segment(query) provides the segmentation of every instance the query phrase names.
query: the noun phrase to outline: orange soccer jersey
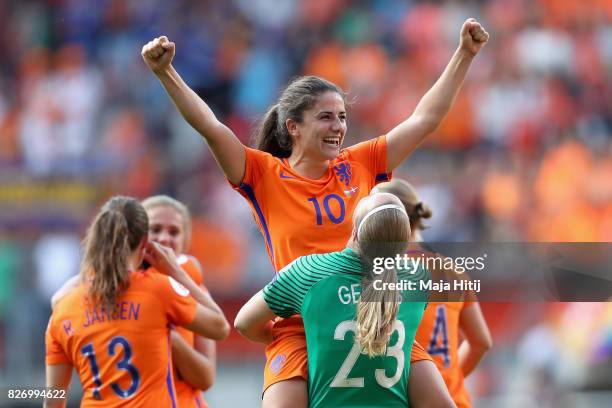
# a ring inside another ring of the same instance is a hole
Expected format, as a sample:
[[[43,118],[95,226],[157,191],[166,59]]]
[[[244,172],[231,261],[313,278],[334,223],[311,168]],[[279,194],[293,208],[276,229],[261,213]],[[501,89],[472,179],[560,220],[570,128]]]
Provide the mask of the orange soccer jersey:
[[[192,386],[180,378],[175,370],[174,377],[178,407],[184,408],[188,407],[197,408],[202,408],[207,406],[203,398],[201,390],[193,388]],[[183,254],[177,257],[177,261],[183,270],[186,271],[195,284],[199,286],[203,285],[203,277],[201,272],[201,268],[197,260],[191,256]],[[189,345],[194,346],[195,333],[182,327],[176,327],[175,329]]]
[[[280,159],[262,151],[246,148],[246,166],[244,178],[240,186],[234,186],[248,201],[266,243],[269,256],[276,271],[280,270],[296,258],[309,254],[333,252],[344,248],[351,234],[353,212],[360,199],[368,195],[376,183],[390,180],[390,175],[387,171],[387,151],[386,137],[382,136],[342,150],[337,158],[331,161],[327,173],[318,180],[307,179],[294,172],[286,159]]]
[[[357,203],[370,192],[377,183],[390,180],[391,176],[387,169],[387,150],[386,135],[343,149],[335,159],[331,161],[327,173],[317,180],[308,179],[297,174],[290,166],[286,159],[280,159],[262,151],[246,148],[246,165],[244,178],[240,186],[234,186],[247,200],[264,238],[270,259],[277,272],[296,258],[310,254],[338,251],[345,247],[352,231],[352,216]],[[266,348],[267,362],[265,372],[264,389],[276,382],[295,377],[307,379],[306,356],[306,346],[303,324],[300,318],[294,317],[275,323],[274,330],[275,341]],[[412,361],[428,359],[417,344],[413,349]]]
[[[114,407],[124,406],[128,400],[131,407],[177,407],[170,355],[169,324],[184,325],[193,321],[196,310],[196,303],[185,288],[167,276],[150,271],[130,273],[130,284],[126,292],[117,299],[117,309],[111,313],[100,306],[88,304],[86,285],[81,284],[59,301],[51,316],[46,334],[46,365],[71,364],[77,371],[83,387],[83,398],[81,406]]]
[[[471,408],[471,402],[464,383],[464,377],[459,364],[458,358],[459,336],[459,321],[462,310],[475,302],[457,301],[455,302],[430,302],[425,311],[416,335],[416,340],[426,347],[442,375],[452,397],[458,408]]]

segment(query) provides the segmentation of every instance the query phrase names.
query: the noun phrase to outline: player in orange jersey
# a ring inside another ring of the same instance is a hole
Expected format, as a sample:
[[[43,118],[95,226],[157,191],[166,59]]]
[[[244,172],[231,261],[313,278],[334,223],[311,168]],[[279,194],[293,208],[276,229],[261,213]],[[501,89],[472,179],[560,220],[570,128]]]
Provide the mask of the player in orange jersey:
[[[182,408],[206,408],[206,404],[202,396],[202,391],[209,389],[213,384],[216,372],[216,346],[213,340],[201,337],[182,327],[176,327],[171,333],[172,355],[172,361],[175,368],[174,376],[178,406]],[[189,275],[196,285],[200,286],[204,291],[209,292],[203,283],[202,270],[199,262],[192,256],[186,255],[186,251],[189,247],[191,235],[191,218],[188,208],[181,202],[165,195],[158,195],[143,200],[142,204],[146,211],[149,218],[149,240],[155,242],[172,249],[177,256],[177,262]]]
[[[452,105],[474,57],[488,40],[488,34],[476,20],[470,18],[462,25],[459,46],[439,79],[420,101],[413,114],[385,135],[342,150],[341,146],[347,129],[344,93],[335,84],[318,77],[302,77],[290,83],[266,115],[257,136],[257,149],[246,148],[231,130],[219,121],[209,107],[185,83],[171,64],[176,46],[164,36],[156,38],[144,46],[141,53],[145,62],[157,77],[187,122],[205,138],[216,160],[230,182],[248,201],[265,240],[271,261],[277,271],[299,256],[341,250],[350,236],[353,210],[360,199],[368,194],[376,183],[388,180],[392,172],[440,123]],[[306,344],[301,319],[293,317],[275,324],[275,340],[267,348],[263,404],[267,406],[307,406]],[[427,386],[409,392],[418,399],[419,394],[427,398]],[[411,376],[419,376],[419,369],[411,367]]]
[[[49,322],[46,334],[46,386],[66,389],[69,385],[73,366],[77,370],[84,392],[81,406],[118,406],[145,407],[156,406],[177,407],[170,359],[169,324],[180,325],[210,338],[223,339],[229,334],[229,325],[219,309],[179,266],[172,250],[148,241],[148,217],[142,205],[132,198],[114,197],[104,205],[89,228],[84,243],[84,257],[81,270],[81,283],[58,301]],[[137,270],[143,259],[167,275]],[[45,407],[65,406],[66,400],[46,400]]]
[[[444,302],[429,302],[416,335],[416,340],[426,347],[441,373],[454,401],[458,408],[471,408],[471,402],[464,383],[464,378],[470,374],[492,344],[491,336],[475,294],[471,292],[460,293],[457,297]],[[428,206],[420,201],[415,189],[406,181],[399,179],[377,185],[374,191],[391,193],[400,198],[409,216],[411,227],[411,242],[416,243],[410,247],[409,252],[421,253],[426,252],[418,243],[422,241],[420,231],[424,229],[423,220],[431,217],[432,213]],[[430,270],[433,280],[438,281],[443,278],[449,281],[463,278],[452,270]],[[459,343],[459,332],[463,334],[464,340]]]
[[[171,331],[172,358],[177,402],[180,407],[191,407],[196,408],[207,407],[200,391],[209,389],[213,384],[216,373],[216,346],[214,341],[196,335],[192,332],[181,327],[177,327]],[[147,213],[149,220],[149,240],[160,244],[173,250],[177,257],[178,264],[190,277],[195,283],[208,293],[207,289],[203,284],[202,270],[198,261],[194,257],[184,254],[189,245],[191,234],[191,219],[189,211],[186,206],[177,200],[167,196],[160,195],[149,197],[141,202]],[[78,284],[78,275],[68,281],[52,298],[52,307]]]

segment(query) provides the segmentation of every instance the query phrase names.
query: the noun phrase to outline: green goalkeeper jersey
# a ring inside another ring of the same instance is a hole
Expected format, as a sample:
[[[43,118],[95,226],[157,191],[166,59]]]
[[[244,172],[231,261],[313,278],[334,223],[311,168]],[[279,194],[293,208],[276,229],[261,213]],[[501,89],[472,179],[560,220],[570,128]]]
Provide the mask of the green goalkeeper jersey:
[[[355,341],[357,304],[361,290],[361,261],[357,254],[349,248],[344,251],[300,257],[277,274],[275,280],[265,287],[263,293],[268,306],[279,316],[286,317],[301,313],[304,322],[308,354],[309,376],[309,407],[408,407],[408,377],[412,344],[425,307],[427,294],[418,290],[418,282],[427,272],[422,270],[399,274],[399,282],[414,281],[416,289],[402,291],[402,300],[392,334],[385,355],[371,358],[361,353],[360,347]]]

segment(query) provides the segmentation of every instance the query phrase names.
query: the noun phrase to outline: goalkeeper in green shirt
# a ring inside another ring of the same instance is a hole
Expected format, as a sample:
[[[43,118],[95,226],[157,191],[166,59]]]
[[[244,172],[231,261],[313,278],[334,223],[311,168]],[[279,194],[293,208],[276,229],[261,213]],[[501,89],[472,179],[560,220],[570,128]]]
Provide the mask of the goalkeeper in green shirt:
[[[308,354],[309,378],[309,407],[411,407],[408,391],[408,378],[412,344],[426,304],[427,293],[419,290],[418,281],[429,277],[426,270],[384,268],[384,262],[406,254],[410,232],[410,225],[402,203],[393,194],[377,193],[363,198],[355,209],[353,233],[344,251],[325,254],[317,254],[300,257],[280,271],[272,282],[245,304],[236,317],[235,326],[246,337],[252,340],[267,343],[273,340],[270,321],[274,316],[287,317],[300,313],[304,321]],[[435,388],[430,392],[444,394],[445,398],[437,398],[437,406],[454,407],[453,403],[440,376],[431,361],[418,362],[432,365],[432,375],[436,375]],[[429,405],[412,400],[412,406],[420,408]]]

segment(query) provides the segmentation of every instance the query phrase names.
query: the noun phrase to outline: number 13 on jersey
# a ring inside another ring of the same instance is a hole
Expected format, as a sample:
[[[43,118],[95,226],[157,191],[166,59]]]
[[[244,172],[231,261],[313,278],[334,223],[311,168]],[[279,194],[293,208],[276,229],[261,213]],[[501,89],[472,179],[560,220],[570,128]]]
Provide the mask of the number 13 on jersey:
[[[120,336],[116,336],[109,341],[107,353],[111,357],[123,353],[122,357],[116,363],[116,369],[126,371],[130,376],[130,385],[125,389],[121,388],[118,383],[111,383],[111,388],[116,395],[122,398],[129,398],[137,391],[140,383],[140,375],[137,369],[131,364],[132,354],[132,349],[128,341],[124,338]],[[95,387],[93,390],[93,397],[97,400],[101,400],[100,390],[103,384],[100,374],[99,366],[96,357],[92,342],[81,348],[81,354],[87,358],[91,369]]]

